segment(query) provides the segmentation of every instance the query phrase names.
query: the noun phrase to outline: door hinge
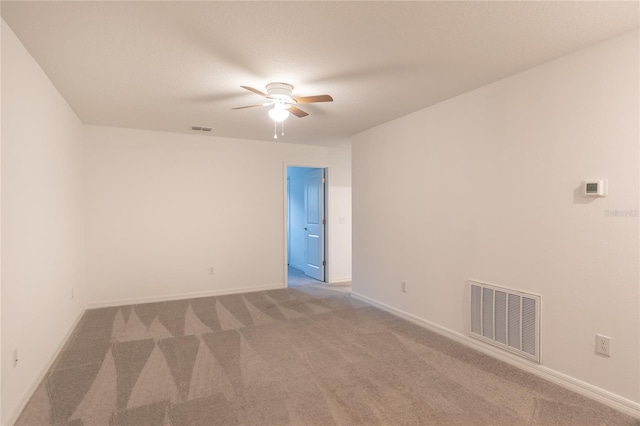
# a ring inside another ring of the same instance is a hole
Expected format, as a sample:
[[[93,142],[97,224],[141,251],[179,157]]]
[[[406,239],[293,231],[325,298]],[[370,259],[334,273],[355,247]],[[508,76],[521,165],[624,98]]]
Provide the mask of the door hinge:
[[[323,219],[322,222],[323,225],[326,225],[326,219]]]
[[[326,267],[326,262],[324,259],[322,263],[324,267],[325,265]]]
[[[326,183],[326,179],[324,178],[322,178],[322,183],[325,184]]]

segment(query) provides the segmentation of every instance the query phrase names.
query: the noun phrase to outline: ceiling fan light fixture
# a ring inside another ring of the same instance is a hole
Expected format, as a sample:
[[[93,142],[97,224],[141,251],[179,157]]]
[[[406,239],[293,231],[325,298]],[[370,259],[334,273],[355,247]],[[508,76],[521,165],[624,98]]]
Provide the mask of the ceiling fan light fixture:
[[[268,113],[272,120],[276,122],[282,122],[287,119],[289,115],[289,111],[286,109],[286,105],[280,103],[276,103],[273,108],[268,111]]]

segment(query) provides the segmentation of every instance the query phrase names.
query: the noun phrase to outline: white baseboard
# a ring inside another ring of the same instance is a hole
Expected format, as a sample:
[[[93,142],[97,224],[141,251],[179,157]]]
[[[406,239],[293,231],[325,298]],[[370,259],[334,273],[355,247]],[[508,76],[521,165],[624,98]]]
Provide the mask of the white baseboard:
[[[6,422],[3,418],[2,425],[13,425],[15,423],[22,412],[49,370],[52,366],[61,351],[66,344],[75,328],[76,328],[86,309],[82,309],[65,333],[60,343],[51,354],[42,368],[20,398],[16,407],[6,420]]]
[[[163,296],[146,297],[112,300],[100,302],[95,302],[89,303],[87,309],[91,309],[107,307],[112,307],[136,304],[160,302],[186,299],[226,295],[278,289],[286,288],[286,285],[280,283],[276,284],[248,287],[236,289],[222,289],[199,292],[194,292],[175,294]]]
[[[640,404],[598,387],[572,377],[539,364],[534,363],[498,349],[479,341],[447,328],[431,322],[391,306],[352,291],[351,295],[356,298],[379,308],[453,340],[542,378],[582,395],[597,401],[631,416],[640,418]]]
[[[335,277],[331,279],[329,283],[332,284],[352,283],[352,279],[350,276],[348,277]]]

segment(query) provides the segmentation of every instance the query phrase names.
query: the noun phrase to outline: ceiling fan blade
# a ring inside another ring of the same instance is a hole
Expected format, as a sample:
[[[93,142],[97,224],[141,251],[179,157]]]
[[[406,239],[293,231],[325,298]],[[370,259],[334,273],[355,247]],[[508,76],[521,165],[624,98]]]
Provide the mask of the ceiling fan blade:
[[[254,88],[247,86],[240,86],[240,87],[259,95],[263,97],[267,97],[267,94],[264,93]]]
[[[299,118],[305,117],[305,116],[309,115],[309,114],[302,110],[294,106],[290,106],[288,109],[289,112]]]
[[[315,96],[311,96],[292,98],[298,103],[306,103],[327,102],[332,102],[333,98],[329,95],[317,95]]]
[[[265,105],[263,104],[257,104],[255,105],[251,105],[239,107],[237,107],[231,108],[235,110],[239,109],[243,109],[255,107],[260,107]]]

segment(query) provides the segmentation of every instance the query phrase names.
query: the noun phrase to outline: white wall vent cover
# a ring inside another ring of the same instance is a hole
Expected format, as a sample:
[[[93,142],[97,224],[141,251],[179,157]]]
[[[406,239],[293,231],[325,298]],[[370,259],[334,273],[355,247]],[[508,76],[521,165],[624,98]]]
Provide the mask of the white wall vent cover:
[[[470,287],[470,336],[506,350],[538,363],[540,362],[540,296],[494,286],[472,281],[469,281]]]

